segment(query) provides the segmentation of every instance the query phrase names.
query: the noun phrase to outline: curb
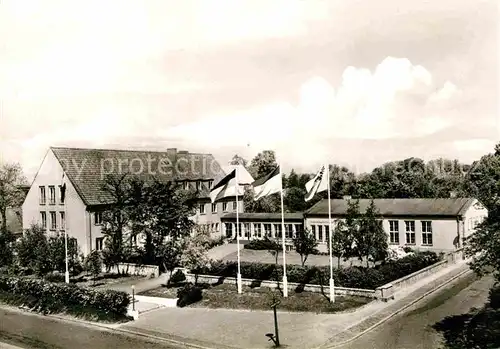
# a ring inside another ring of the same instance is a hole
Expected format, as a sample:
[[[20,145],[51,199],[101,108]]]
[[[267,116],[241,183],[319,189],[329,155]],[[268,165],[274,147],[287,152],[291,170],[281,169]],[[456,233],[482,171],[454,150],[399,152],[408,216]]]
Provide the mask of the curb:
[[[377,327],[381,325],[385,322],[389,320],[415,304],[425,298],[457,279],[465,275],[474,271],[467,269],[445,281],[439,285],[428,291],[423,295],[418,297],[412,301],[406,304],[391,314],[387,316],[368,328],[359,333],[355,335],[351,338],[342,342],[329,345],[321,345],[315,349],[331,349],[340,347],[346,345],[373,330]],[[343,330],[348,331],[349,329]]]

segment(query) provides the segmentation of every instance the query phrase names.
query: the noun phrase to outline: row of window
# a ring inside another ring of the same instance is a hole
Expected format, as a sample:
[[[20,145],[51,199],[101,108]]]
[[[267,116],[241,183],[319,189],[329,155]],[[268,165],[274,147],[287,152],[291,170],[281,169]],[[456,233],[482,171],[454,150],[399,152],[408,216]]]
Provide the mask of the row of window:
[[[56,211],[52,211],[50,213],[49,211],[50,224],[49,229],[53,231],[60,230],[65,230],[65,212],[61,211],[58,215]],[[47,229],[47,213],[43,211],[41,212],[40,213],[40,217],[41,225],[43,229]],[[57,218],[59,215],[59,219]]]
[[[282,238],[282,224],[254,223],[239,223],[239,228],[238,233],[239,237],[256,237],[261,238],[265,236],[270,237]],[[302,224],[295,224],[295,230],[293,224],[285,224],[285,238],[291,239],[295,237],[295,233],[301,231],[303,226]],[[233,223],[225,223],[225,231],[227,237],[232,237],[233,233]]]
[[[183,189],[185,190],[189,189],[190,185],[190,183],[192,183],[194,182],[184,181],[183,180],[182,185]],[[196,180],[195,185],[196,190],[200,190],[202,186],[203,181],[197,181]],[[210,189],[212,188],[213,184],[213,180],[209,180],[209,181],[204,182],[207,183],[207,188]]]
[[[318,241],[329,241],[329,226],[327,225],[311,225],[311,233],[315,236]],[[324,236],[323,234],[324,231]]]
[[[104,248],[105,242],[105,238],[103,237],[98,237],[96,238],[95,239],[95,249],[98,251],[102,251]],[[137,246],[137,238],[136,236],[132,236],[130,241],[132,245],[133,246]]]
[[[235,201],[233,202],[223,202],[222,205],[222,212],[228,212],[229,210],[229,204],[232,203],[232,210],[235,211],[237,210],[237,202]],[[206,214],[206,205],[209,205],[207,204],[200,204],[199,207],[199,213],[202,214]],[[213,203],[212,205],[211,203],[211,212],[213,213],[217,213],[217,203]]]
[[[432,221],[421,221],[422,245],[429,245],[429,246],[433,244],[432,227]],[[389,220],[389,240],[391,244],[400,244],[399,235],[399,221],[395,220]],[[404,221],[405,227],[405,244],[415,244],[415,238],[416,234],[415,229],[415,221]]]
[[[56,187],[52,185],[48,186],[49,192],[49,204],[51,205],[55,205],[56,203]],[[46,187],[44,186],[40,186],[39,189],[39,201],[40,205],[44,205],[47,203],[46,192]],[[64,199],[61,194],[61,185],[59,185],[59,202],[60,204],[64,204]]]

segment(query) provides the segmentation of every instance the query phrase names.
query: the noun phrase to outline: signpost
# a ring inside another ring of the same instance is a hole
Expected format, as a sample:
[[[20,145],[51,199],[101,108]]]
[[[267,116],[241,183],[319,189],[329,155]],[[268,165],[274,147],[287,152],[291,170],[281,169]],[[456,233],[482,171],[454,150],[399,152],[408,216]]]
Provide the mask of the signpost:
[[[271,308],[273,308],[274,317],[275,333],[274,335],[271,333],[266,334],[267,337],[274,342],[275,346],[278,347],[280,346],[279,335],[278,327],[277,314],[276,308],[281,302],[280,300],[276,300],[275,296],[274,298],[273,296],[273,304],[272,302]]]

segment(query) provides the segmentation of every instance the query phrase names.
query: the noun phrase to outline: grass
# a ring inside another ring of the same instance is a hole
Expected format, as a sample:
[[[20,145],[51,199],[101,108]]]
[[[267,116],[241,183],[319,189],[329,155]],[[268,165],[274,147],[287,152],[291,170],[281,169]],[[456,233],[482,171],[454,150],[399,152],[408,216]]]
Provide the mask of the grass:
[[[275,264],[275,257],[265,250],[260,250],[240,249],[240,255],[241,261],[246,262],[270,263]],[[328,255],[309,255],[306,261],[306,265],[324,266],[328,266],[330,262]],[[289,264],[301,265],[300,255],[294,251],[290,251],[286,253],[286,263]],[[342,258],[340,264],[342,267],[355,266],[366,266],[366,262],[361,262],[358,258],[353,258],[345,262]],[[237,261],[237,251],[228,255],[223,258],[224,261]],[[280,252],[278,259],[278,264],[282,264],[283,260],[282,254]],[[333,264],[335,268],[338,264],[338,259],[333,256]]]
[[[368,303],[371,299],[362,297],[350,296],[337,296],[334,303],[330,302],[327,296],[320,293],[290,291],[287,298],[282,297],[281,291],[263,287],[253,288],[244,286],[242,294],[238,294],[235,285],[229,284],[221,284],[219,285],[203,285],[203,299],[199,302],[190,305],[190,307],[218,308],[235,309],[262,310],[270,310],[274,293],[281,302],[277,309],[284,311],[299,312],[333,313],[356,308]],[[177,291],[177,287],[162,287],[141,293],[143,295],[170,298],[176,298]]]
[[[144,276],[128,275],[122,275],[114,273],[105,273],[96,277],[95,282],[92,276],[84,274],[70,278],[70,283],[76,284],[77,286],[84,287],[106,288],[106,286],[120,284],[132,284],[136,281],[146,278]],[[54,282],[63,283],[65,282],[64,274],[50,274],[44,277],[44,279],[50,282]]]

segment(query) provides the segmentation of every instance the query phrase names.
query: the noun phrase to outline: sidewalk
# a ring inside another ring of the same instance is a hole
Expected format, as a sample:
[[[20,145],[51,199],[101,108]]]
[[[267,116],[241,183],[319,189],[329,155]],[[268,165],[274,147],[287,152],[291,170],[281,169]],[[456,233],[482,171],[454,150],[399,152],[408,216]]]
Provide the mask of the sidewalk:
[[[267,348],[272,346],[266,337],[266,333],[274,332],[274,321],[272,311],[252,311],[220,309],[186,308],[161,308],[142,315],[138,320],[119,326],[123,329],[150,334],[160,337],[184,341],[208,348]],[[351,339],[387,317],[403,308],[452,278],[467,270],[468,266],[463,261],[419,281],[410,287],[395,294],[395,300],[387,302],[374,301],[354,311],[334,314],[292,313],[278,312],[279,331],[281,343],[289,348],[327,348]]]

